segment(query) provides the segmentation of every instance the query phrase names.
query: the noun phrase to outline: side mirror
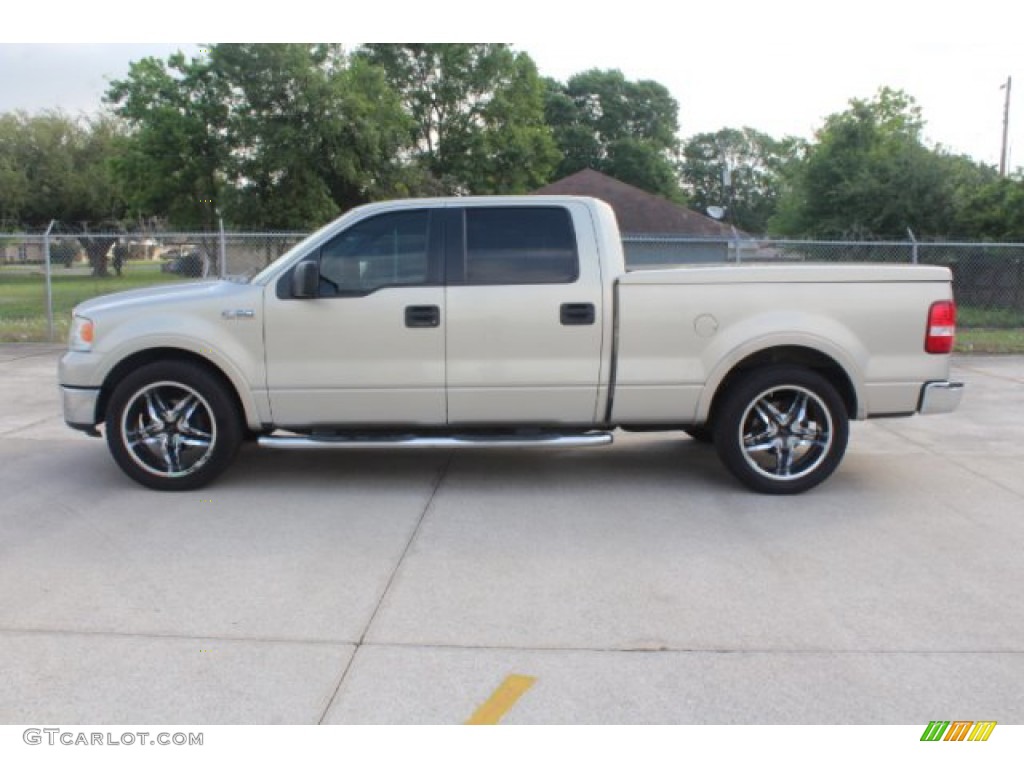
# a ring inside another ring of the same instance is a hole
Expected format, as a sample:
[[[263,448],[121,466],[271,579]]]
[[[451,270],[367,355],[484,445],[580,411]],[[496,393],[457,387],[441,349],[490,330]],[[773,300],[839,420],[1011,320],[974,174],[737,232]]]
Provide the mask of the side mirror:
[[[292,295],[296,298],[316,298],[319,294],[319,264],[315,261],[304,261],[297,265],[292,274]]]

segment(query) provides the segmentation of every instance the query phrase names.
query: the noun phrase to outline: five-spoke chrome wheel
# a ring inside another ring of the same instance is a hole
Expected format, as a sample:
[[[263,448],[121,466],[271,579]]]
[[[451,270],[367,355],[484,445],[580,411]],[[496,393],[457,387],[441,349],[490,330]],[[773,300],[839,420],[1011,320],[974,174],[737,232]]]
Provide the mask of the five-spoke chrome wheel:
[[[832,417],[828,408],[819,396],[803,387],[789,385],[769,389],[759,394],[744,412],[740,425],[744,456],[752,470],[770,478],[797,479],[814,471],[827,457],[833,434]]]
[[[796,366],[780,365],[752,371],[727,392],[716,417],[715,446],[726,467],[739,479],[753,489],[767,493],[785,494],[802,492],[820,483],[834,471],[845,453],[848,437],[848,416],[846,407],[833,385],[816,371]]]
[[[217,437],[216,423],[211,408],[204,398],[192,388],[178,382],[162,381],[145,387],[134,394],[123,412],[121,427],[129,454],[145,470],[159,476],[170,477],[182,477],[200,469],[212,456]]]
[[[114,389],[106,413],[107,443],[118,465],[132,478],[149,487],[164,490],[184,490],[200,487],[225,469],[234,457],[242,438],[242,426],[239,412],[224,380],[214,372],[196,363],[181,361],[166,361],[144,366],[125,377]]]

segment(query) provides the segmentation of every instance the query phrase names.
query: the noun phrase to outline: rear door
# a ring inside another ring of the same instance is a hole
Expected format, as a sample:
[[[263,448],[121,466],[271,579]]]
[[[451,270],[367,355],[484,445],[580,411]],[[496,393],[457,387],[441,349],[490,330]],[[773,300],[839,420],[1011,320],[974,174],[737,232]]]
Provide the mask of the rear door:
[[[485,201],[450,210],[447,240],[446,339],[448,422],[452,425],[493,424],[590,425],[595,422],[601,363],[604,309],[601,273],[589,210],[581,203],[545,204],[540,197],[536,203],[488,205]]]

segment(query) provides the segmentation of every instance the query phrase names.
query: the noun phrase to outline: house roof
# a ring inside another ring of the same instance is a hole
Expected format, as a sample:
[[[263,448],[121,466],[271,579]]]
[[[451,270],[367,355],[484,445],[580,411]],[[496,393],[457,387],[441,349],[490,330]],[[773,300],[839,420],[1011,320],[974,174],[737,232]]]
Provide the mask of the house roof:
[[[592,169],[585,169],[532,192],[536,195],[579,195],[593,197],[607,202],[615,211],[620,229],[623,233],[638,234],[670,234],[697,237],[733,237],[731,228],[715,220],[658,196],[618,180]]]

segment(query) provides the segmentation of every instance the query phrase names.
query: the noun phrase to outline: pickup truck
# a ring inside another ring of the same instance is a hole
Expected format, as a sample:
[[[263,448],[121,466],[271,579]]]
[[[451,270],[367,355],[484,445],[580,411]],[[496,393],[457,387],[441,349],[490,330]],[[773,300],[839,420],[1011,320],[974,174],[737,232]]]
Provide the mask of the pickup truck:
[[[615,430],[680,430],[713,445],[725,466],[741,483],[766,494],[798,493],[818,485],[836,469],[847,447],[850,420],[947,412],[957,408],[964,385],[949,380],[955,314],[949,270],[934,266],[769,264],[701,266],[627,272],[615,214],[607,204],[590,198],[523,196],[394,201],[357,207],[321,229],[247,281],[215,281],[139,290],[92,299],[74,308],[68,351],[58,366],[66,424],[98,437],[101,423],[114,460],[134,481],[158,490],[197,489],[226,470],[244,440],[284,449],[609,445]]]

